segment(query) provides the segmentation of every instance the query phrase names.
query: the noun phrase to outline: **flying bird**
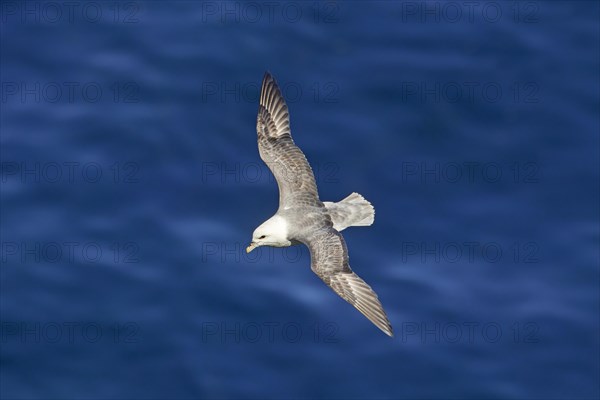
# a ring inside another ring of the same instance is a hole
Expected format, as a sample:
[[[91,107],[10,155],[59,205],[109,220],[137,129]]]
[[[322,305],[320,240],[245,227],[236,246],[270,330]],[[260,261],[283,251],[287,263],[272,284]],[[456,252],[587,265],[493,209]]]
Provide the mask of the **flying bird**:
[[[342,298],[352,305],[388,336],[393,336],[392,327],[376,293],[350,268],[348,250],[341,231],[350,226],[370,226],[374,221],[374,207],[358,193],[353,193],[339,202],[322,202],[319,197],[313,172],[304,154],[295,144],[291,135],[288,107],[274,78],[267,72],[264,76],[261,90],[257,120],[258,147],[261,159],[265,162],[275,176],[279,190],[279,208],[274,215],[254,230],[251,244],[245,249],[248,253],[261,246],[285,247],[297,244],[305,244],[310,250],[312,271]]]

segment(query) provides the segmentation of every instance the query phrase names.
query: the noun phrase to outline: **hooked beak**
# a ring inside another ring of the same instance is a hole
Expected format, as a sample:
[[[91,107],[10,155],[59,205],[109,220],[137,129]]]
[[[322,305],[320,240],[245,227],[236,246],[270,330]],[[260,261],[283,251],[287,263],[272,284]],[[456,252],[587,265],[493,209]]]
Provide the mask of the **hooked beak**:
[[[251,242],[249,246],[246,248],[246,252],[249,253],[257,247],[257,244],[253,242]]]

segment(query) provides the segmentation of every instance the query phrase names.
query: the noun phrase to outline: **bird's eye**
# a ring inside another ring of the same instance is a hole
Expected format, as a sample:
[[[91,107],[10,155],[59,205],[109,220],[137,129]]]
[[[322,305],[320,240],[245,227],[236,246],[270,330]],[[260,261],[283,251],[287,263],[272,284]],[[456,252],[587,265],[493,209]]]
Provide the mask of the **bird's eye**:
[[[259,237],[259,239],[263,239],[267,236],[263,235]]]

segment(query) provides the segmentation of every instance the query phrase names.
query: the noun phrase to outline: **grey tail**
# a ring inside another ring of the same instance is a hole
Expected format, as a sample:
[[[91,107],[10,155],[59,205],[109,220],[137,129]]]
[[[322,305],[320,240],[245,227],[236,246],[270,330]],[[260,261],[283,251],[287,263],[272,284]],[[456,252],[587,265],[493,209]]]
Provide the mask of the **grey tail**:
[[[364,197],[357,193],[353,193],[344,199],[338,202],[324,202],[325,205],[331,217],[334,227],[337,231],[341,231],[350,226],[369,226],[373,224],[375,212],[374,207]]]

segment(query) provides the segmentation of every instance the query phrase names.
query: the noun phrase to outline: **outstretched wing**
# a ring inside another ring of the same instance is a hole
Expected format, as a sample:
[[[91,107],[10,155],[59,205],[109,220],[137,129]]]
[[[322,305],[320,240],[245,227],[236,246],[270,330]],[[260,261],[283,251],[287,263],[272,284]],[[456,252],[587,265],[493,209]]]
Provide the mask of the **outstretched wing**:
[[[267,71],[263,79],[257,121],[258,144],[260,156],[270,169],[274,175],[278,184],[280,197],[280,208],[289,207],[292,203],[299,204],[313,204],[319,202],[316,182],[311,168],[304,154],[295,144],[291,136],[288,108],[279,88],[272,76]]]
[[[311,255],[311,269],[329,286],[341,297],[357,309],[381,330],[389,336],[393,336],[392,327],[376,293],[357,275],[353,272],[348,263],[347,247],[341,234],[331,227],[327,229],[323,229],[310,238],[307,242]]]

